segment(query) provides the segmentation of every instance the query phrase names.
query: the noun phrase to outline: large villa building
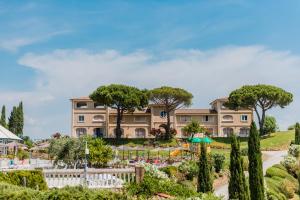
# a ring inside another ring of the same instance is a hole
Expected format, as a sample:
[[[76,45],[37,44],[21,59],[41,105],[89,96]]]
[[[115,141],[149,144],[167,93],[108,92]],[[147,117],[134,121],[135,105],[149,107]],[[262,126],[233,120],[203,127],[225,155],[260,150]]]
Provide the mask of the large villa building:
[[[176,129],[177,132],[176,137],[181,138],[187,137],[187,134],[181,129],[193,120],[200,122],[201,125],[205,127],[207,131],[211,133],[213,137],[227,137],[233,133],[243,137],[248,136],[251,122],[253,119],[253,110],[230,110],[224,107],[223,103],[227,101],[226,97],[211,101],[209,109],[178,109],[174,112],[171,113],[171,126]],[[72,124],[71,128],[73,137],[78,137],[85,134],[92,135],[96,137],[112,138],[115,137],[116,119],[117,114],[115,109],[110,108],[99,105],[87,97],[71,98],[72,108]],[[132,113],[125,113],[121,124],[122,132],[123,132],[122,137],[127,138],[149,138],[153,137],[150,133],[151,129],[155,128],[156,129],[163,127],[167,123],[166,114],[162,106],[156,105],[149,105],[147,108],[141,111],[136,111]]]

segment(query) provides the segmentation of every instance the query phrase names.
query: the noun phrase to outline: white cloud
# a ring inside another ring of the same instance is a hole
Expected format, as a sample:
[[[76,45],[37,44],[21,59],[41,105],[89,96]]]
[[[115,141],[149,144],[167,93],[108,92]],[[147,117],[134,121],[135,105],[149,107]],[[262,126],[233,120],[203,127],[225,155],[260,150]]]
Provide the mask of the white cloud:
[[[62,31],[57,31],[53,32],[43,35],[33,36],[27,37],[23,37],[7,38],[0,40],[0,49],[2,49],[11,52],[16,52],[21,48],[30,45],[48,40],[55,36],[66,34],[70,32],[71,31],[65,30],[60,30]]]
[[[19,64],[36,70],[39,75],[36,90],[25,94],[27,109],[28,115],[35,120],[34,126],[29,123],[26,127],[26,133],[38,137],[49,135],[56,131],[70,132],[70,105],[68,99],[75,96],[87,95],[98,86],[111,83],[122,83],[134,85],[141,88],[150,88],[168,85],[182,87],[194,93],[194,107],[208,107],[210,101],[217,97],[226,96],[232,90],[244,84],[250,84],[263,83],[276,85],[294,93],[295,97],[294,103],[284,110],[276,109],[273,113],[277,118],[281,126],[285,127],[297,120],[300,113],[297,109],[300,105],[300,93],[297,89],[300,60],[299,56],[287,52],[273,51],[262,46],[249,46],[243,47],[230,46],[226,47],[204,51],[195,49],[191,50],[180,50],[158,54],[153,54],[142,51],[125,54],[112,50],[100,52],[92,52],[80,49],[72,50],[57,50],[47,54],[26,54],[19,60]]]

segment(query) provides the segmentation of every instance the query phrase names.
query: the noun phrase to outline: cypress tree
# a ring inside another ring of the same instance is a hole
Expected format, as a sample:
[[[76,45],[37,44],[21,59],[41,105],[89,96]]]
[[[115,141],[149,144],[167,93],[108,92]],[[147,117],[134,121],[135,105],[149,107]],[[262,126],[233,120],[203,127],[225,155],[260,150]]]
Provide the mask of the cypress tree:
[[[260,141],[259,134],[256,127],[255,122],[252,122],[250,130],[250,135],[248,139],[248,149],[249,169],[249,182],[250,194],[251,200],[264,200],[264,182],[262,164],[262,155],[260,149]]]
[[[15,134],[17,134],[17,130],[18,122],[17,124],[18,118],[17,114],[18,115],[17,107],[14,106],[12,111],[11,112],[8,122],[8,127],[11,132]]]
[[[231,143],[230,164],[230,177],[228,189],[229,191],[229,199],[245,200],[249,200],[249,191],[244,172],[243,167],[243,158],[241,157],[240,148],[240,144],[235,135],[234,134],[231,138]]]
[[[197,191],[200,192],[205,193],[214,191],[213,190],[212,180],[211,173],[211,167],[208,158],[206,146],[204,143],[201,143],[201,151],[199,161],[199,167],[198,180]]]
[[[6,109],[4,105],[3,104],[1,114],[0,125],[1,125],[6,128],[7,128],[6,115]]]
[[[18,136],[22,136],[23,135],[24,119],[23,107],[23,103],[21,102],[20,101],[18,108],[17,106],[17,110],[16,119],[17,117],[16,133]]]
[[[295,126],[295,144],[299,145],[300,143],[300,124],[297,122]]]

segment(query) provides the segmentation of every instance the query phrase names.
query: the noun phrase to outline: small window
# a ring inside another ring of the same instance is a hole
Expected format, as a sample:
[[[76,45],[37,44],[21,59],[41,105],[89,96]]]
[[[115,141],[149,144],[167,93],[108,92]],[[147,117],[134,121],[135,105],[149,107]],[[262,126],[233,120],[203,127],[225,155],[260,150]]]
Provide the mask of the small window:
[[[166,111],[161,111],[160,113],[160,117],[163,118],[165,118],[167,115]]]
[[[84,123],[84,115],[79,115],[78,118],[78,122],[82,123],[83,121]]]
[[[248,116],[246,115],[241,115],[241,121],[244,122],[248,121]]]
[[[146,122],[146,116],[135,116],[134,119],[135,122]]]
[[[183,122],[190,122],[191,120],[191,116],[180,116],[180,121]]]
[[[76,105],[77,108],[82,108],[80,109],[87,108],[87,103],[85,102],[78,102]]]
[[[96,122],[103,122],[104,120],[104,116],[102,115],[96,115],[93,117],[93,121]]]

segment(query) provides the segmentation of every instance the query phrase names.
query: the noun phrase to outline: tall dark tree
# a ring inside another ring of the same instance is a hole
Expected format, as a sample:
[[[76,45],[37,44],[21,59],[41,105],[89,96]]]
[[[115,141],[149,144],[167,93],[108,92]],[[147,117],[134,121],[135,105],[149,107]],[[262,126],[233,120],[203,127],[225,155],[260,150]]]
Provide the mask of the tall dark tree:
[[[8,120],[8,127],[9,129],[12,133],[17,134],[18,126],[18,110],[16,106],[14,106],[12,111],[11,112],[10,116]]]
[[[295,144],[296,144],[300,145],[300,124],[297,122],[295,126]]]
[[[153,103],[159,105],[163,107],[166,114],[167,122],[166,126],[165,127],[166,130],[165,139],[170,139],[171,137],[171,125],[170,114],[177,109],[184,106],[190,106],[192,101],[193,95],[187,91],[183,89],[179,88],[176,88],[165,86],[162,87],[153,89],[149,93],[149,100]]]
[[[0,125],[1,125],[6,128],[7,128],[6,115],[6,108],[3,104],[1,114]]]
[[[260,140],[259,135],[255,122],[251,122],[250,134],[248,140],[248,149],[249,169],[249,180],[250,194],[251,200],[264,200],[264,180],[263,173],[262,158],[262,154],[260,150]]]
[[[211,170],[211,165],[208,158],[207,149],[206,144],[202,143],[201,144],[201,151],[199,161],[199,169],[198,180],[197,191],[202,193],[213,192],[213,188]]]
[[[125,85],[117,84],[112,84],[107,86],[102,86],[96,89],[90,96],[91,99],[97,103],[106,106],[116,109],[117,113],[116,126],[116,139],[121,138],[122,133],[121,124],[123,117],[124,112],[132,112],[137,109],[137,110],[141,110],[148,105],[148,95],[146,90],[141,90],[135,87]]]
[[[243,158],[241,157],[240,148],[240,144],[238,140],[234,134],[231,138],[231,143],[230,164],[230,177],[228,191],[229,189],[229,199],[248,200],[250,199],[249,194],[249,189],[246,180],[243,168]]]
[[[16,133],[18,136],[22,136],[23,135],[24,121],[23,103],[21,102],[20,102],[18,107],[17,108],[17,128]]]
[[[283,108],[288,105],[293,101],[293,95],[290,93],[280,88],[270,85],[257,84],[259,85],[246,85],[230,93],[228,100],[228,102],[224,104],[228,108],[237,110],[240,109],[252,109],[255,111],[259,124],[260,131],[260,135],[264,135],[264,130],[263,128],[266,115],[266,112],[272,108],[279,106],[279,107]]]

